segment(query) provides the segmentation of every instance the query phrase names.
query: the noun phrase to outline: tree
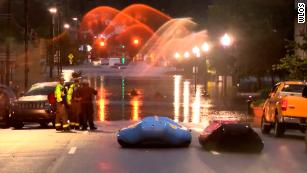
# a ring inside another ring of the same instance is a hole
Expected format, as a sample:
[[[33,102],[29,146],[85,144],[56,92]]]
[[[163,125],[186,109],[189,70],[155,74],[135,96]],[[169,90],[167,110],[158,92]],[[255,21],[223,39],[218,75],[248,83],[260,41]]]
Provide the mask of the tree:
[[[306,53],[307,49],[307,34],[305,34],[302,43],[300,43],[293,41],[289,41],[289,43],[286,48],[287,48],[287,54],[282,58],[278,64],[273,65],[273,70],[277,71],[278,72],[283,73],[286,79],[293,80],[307,80],[307,59],[299,56],[294,53],[300,50]]]

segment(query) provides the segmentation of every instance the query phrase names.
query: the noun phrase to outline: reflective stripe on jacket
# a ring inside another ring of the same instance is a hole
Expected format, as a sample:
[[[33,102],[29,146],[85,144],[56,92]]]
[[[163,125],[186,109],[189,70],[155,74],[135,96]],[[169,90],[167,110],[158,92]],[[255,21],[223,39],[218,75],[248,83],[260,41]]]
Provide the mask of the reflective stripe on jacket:
[[[71,84],[67,92],[67,96],[66,97],[68,106],[69,105],[71,105],[72,96],[74,91],[75,85],[76,84]]]
[[[63,90],[63,85],[61,85],[60,83],[56,85],[54,94],[55,94],[56,101],[58,102],[62,102],[63,101],[62,96],[64,95]]]

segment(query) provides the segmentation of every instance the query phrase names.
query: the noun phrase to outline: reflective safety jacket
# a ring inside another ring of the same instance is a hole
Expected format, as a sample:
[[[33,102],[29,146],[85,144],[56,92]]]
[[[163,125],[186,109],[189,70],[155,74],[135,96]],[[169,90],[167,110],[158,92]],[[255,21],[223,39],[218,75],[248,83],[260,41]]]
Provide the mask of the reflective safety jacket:
[[[55,88],[55,92],[54,92],[56,100],[56,102],[65,102],[65,89],[63,85],[59,83],[58,83]]]
[[[80,85],[72,84],[68,87],[70,88],[68,89],[66,98],[68,106],[69,104],[70,106],[73,98],[74,93],[75,94],[74,92],[76,91],[79,86]]]

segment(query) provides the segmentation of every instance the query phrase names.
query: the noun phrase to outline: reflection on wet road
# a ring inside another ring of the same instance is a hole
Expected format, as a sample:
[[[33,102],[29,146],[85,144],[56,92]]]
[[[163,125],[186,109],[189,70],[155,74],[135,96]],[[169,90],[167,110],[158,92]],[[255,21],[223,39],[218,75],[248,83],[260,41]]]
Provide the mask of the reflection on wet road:
[[[98,90],[98,94],[96,101],[97,105],[96,110],[97,120],[101,121],[126,120],[131,120],[136,121],[148,115],[162,115],[167,116],[173,119],[177,122],[191,123],[204,125],[208,124],[211,120],[229,119],[244,120],[246,115],[243,108],[235,110],[239,105],[234,106],[234,109],[220,109],[224,106],[218,104],[222,102],[218,99],[222,99],[216,96],[220,90],[219,85],[212,83],[208,85],[209,97],[204,94],[203,85],[197,85],[195,92],[190,80],[185,79],[181,76],[176,76],[171,77],[155,78],[135,78],[95,76],[87,76],[91,86]]]

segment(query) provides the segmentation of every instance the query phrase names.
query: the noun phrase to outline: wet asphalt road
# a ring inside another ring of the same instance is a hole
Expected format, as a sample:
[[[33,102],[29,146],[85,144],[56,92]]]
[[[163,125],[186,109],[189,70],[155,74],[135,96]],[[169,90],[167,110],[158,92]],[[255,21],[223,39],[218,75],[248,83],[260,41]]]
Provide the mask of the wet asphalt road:
[[[22,130],[0,129],[0,172],[3,173],[72,173],[98,173],[102,172],[109,173],[185,173],[198,173],[202,172],[211,173],[223,173],[227,172],[234,173],[242,172],[255,173],[286,173],[290,172],[297,173],[303,173],[307,172],[307,155],[304,144],[304,134],[294,131],[289,133],[283,138],[277,139],[270,135],[262,136],[265,144],[264,150],[261,154],[241,153],[231,153],[209,152],[202,149],[198,142],[197,138],[198,134],[197,130],[193,130],[193,141],[189,148],[157,148],[123,149],[117,144],[116,137],[116,131],[132,122],[126,121],[114,121],[112,122],[100,122],[96,125],[100,128],[96,131],[79,131],[71,133],[65,133],[57,132],[53,129],[40,129],[34,126]],[[193,129],[198,129],[191,124],[186,125]],[[259,128],[255,130],[259,133]]]

